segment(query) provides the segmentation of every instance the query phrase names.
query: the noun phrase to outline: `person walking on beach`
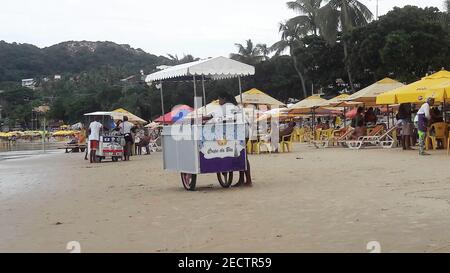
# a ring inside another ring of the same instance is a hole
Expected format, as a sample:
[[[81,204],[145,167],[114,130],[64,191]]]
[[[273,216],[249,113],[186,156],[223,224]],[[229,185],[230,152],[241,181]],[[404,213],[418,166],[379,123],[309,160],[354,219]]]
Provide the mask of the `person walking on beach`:
[[[123,123],[122,121],[118,126],[117,129],[119,129],[121,133],[124,137],[125,138],[124,157],[124,161],[129,161],[130,159],[131,150],[132,150],[133,139],[131,131],[135,127],[132,123],[128,121],[128,117],[124,115],[123,119]]]
[[[96,152],[99,146],[100,135],[100,131],[103,127],[103,125],[98,121],[100,117],[95,117],[93,122],[90,123],[88,133],[89,133],[90,149],[90,163],[96,163]]]
[[[429,154],[425,152],[425,139],[430,120],[431,120],[430,107],[435,104],[433,103],[435,102],[434,98],[428,98],[426,102],[421,107],[417,113],[418,117],[418,124],[419,146],[419,155],[429,155]]]

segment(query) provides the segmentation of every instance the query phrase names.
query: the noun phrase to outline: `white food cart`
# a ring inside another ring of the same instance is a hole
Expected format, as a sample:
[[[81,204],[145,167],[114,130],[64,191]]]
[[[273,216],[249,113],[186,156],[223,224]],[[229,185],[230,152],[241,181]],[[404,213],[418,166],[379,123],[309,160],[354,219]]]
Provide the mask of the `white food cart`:
[[[119,113],[113,112],[95,112],[84,114],[87,118],[87,129],[91,121],[93,121],[94,117],[101,117],[100,123],[102,123],[103,127],[100,132],[99,146],[96,152],[97,161],[100,162],[105,159],[110,159],[115,162],[122,158],[124,150],[123,146],[125,142],[124,137],[118,134],[117,132],[112,130],[114,119],[122,119],[123,115]],[[88,140],[88,151],[90,151],[90,143]]]
[[[233,179],[233,172],[246,170],[247,166],[245,135],[244,111],[236,116],[231,120],[224,120],[219,122],[202,124],[202,117],[205,113],[199,110],[201,104],[205,104],[205,81],[237,78],[239,86],[239,92],[242,102],[242,94],[241,77],[255,74],[255,67],[223,57],[216,57],[171,67],[147,76],[146,81],[149,85],[155,83],[161,92],[162,116],[165,112],[164,106],[163,83],[169,81],[193,82],[195,118],[181,121],[169,126],[164,126],[162,134],[163,161],[165,170],[180,172],[182,183],[186,190],[195,190],[197,174],[216,173],[218,180],[222,187],[227,188],[231,186]],[[203,99],[198,104],[197,85],[201,83]]]

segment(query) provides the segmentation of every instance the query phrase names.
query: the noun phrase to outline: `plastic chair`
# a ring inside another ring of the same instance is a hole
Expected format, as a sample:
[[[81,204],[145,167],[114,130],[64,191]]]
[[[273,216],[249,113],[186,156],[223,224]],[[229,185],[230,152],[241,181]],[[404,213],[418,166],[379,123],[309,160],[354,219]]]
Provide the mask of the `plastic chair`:
[[[430,147],[430,143],[434,151],[438,148],[438,141],[441,140],[445,150],[448,146],[448,124],[444,122],[438,122],[440,123],[436,123],[432,124],[427,133],[425,144],[427,151]],[[431,133],[434,129],[434,133],[432,136]]]
[[[259,155],[262,151],[261,147],[265,147],[267,152],[270,154],[272,151],[271,143],[263,140],[260,140],[260,141],[254,144],[254,149],[255,153]]]
[[[447,154],[449,157],[450,153],[450,137],[449,135],[447,142]]]
[[[293,147],[292,143],[292,139],[293,135],[292,134],[290,135],[284,136],[282,137],[282,141],[280,142],[281,150],[283,153],[287,151],[287,152],[291,152],[293,150],[292,147]]]
[[[253,154],[253,145],[252,140],[248,140],[246,147],[247,149],[247,153],[249,154]]]

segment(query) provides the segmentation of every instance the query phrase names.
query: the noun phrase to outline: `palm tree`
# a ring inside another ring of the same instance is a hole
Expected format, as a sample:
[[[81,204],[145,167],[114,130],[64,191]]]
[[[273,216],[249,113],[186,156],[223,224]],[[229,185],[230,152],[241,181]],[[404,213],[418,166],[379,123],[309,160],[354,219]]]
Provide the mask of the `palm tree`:
[[[305,99],[307,96],[307,92],[304,77],[300,67],[300,65],[294,53],[295,49],[302,47],[305,47],[301,39],[306,33],[307,31],[298,25],[287,22],[280,24],[279,31],[281,34],[281,40],[272,45],[270,49],[278,56],[288,50],[293,61],[294,67],[301,81],[302,86],[303,96]]]
[[[256,47],[259,51],[259,54],[263,57],[264,61],[267,61],[269,59],[270,49],[267,45],[268,44],[257,44]]]
[[[332,45],[336,43],[339,30],[341,30],[344,35],[348,34],[353,28],[367,25],[373,18],[372,12],[363,4],[359,1],[355,0],[328,0],[328,3],[324,6],[320,8],[317,19],[320,28],[321,34],[328,43]],[[350,84],[352,90],[355,91],[352,78],[349,60],[348,59],[348,46],[346,40],[342,39],[343,46],[344,50],[345,64]]]
[[[302,26],[303,28],[307,29],[315,35],[317,35],[319,28],[317,22],[318,13],[322,3],[322,0],[298,0],[294,1],[287,2],[288,8],[300,13],[301,15],[289,19],[288,23]]]
[[[445,0],[444,3],[445,12],[443,12],[440,18],[439,18],[442,25],[445,30],[446,28],[447,32],[450,28],[450,0]]]
[[[241,44],[235,44],[235,45],[238,49],[238,54],[234,53],[230,54],[230,58],[235,60],[254,65],[260,62],[264,59],[264,56],[262,56],[259,48],[254,46],[254,45],[250,38],[249,40],[246,40],[246,44],[245,46]]]
[[[177,65],[192,62],[199,60],[199,58],[196,58],[191,55],[192,54],[185,55],[180,59],[178,56],[178,55],[167,54],[168,57],[171,65]]]

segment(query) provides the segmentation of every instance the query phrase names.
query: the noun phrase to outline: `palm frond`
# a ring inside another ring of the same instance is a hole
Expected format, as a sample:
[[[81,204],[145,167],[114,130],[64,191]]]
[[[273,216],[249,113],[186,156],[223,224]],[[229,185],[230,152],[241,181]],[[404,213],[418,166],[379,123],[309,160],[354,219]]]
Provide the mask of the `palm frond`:
[[[336,43],[337,35],[338,34],[339,20],[340,15],[338,10],[333,7],[332,1],[331,1],[319,10],[317,19],[321,33],[323,37],[328,43],[332,45]]]

